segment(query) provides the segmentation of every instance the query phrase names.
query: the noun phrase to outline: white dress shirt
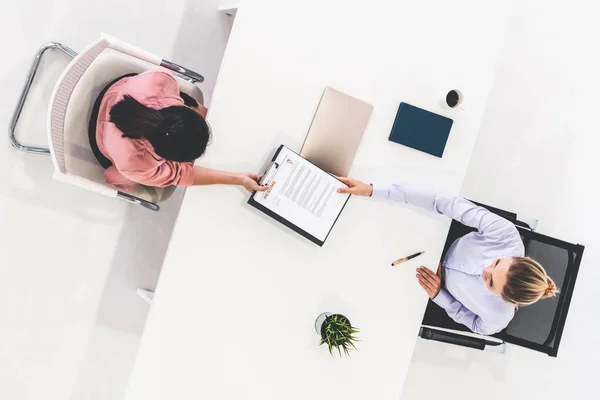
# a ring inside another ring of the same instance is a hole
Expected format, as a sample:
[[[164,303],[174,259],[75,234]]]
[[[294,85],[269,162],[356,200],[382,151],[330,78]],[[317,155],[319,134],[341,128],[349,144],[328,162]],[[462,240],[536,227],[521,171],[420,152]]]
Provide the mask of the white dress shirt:
[[[402,183],[386,187],[374,186],[373,197],[388,199],[421,207],[435,213],[447,216],[477,230],[457,240],[449,249],[442,263],[444,270],[444,278],[443,287],[433,301],[444,309],[453,320],[466,326],[474,332],[488,335],[496,333],[505,328],[514,316],[515,307],[490,291],[486,286],[481,271],[499,257],[515,257],[524,255],[524,246],[518,231],[512,223],[501,217],[460,197],[449,196],[439,192]]]

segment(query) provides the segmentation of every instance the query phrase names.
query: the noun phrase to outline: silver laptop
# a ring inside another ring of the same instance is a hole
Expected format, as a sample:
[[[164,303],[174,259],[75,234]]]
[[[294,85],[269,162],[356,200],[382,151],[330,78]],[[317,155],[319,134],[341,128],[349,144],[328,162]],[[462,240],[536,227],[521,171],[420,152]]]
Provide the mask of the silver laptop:
[[[351,167],[373,109],[371,105],[334,89],[326,88],[322,96],[301,151],[300,155],[324,170],[337,176],[347,176]]]

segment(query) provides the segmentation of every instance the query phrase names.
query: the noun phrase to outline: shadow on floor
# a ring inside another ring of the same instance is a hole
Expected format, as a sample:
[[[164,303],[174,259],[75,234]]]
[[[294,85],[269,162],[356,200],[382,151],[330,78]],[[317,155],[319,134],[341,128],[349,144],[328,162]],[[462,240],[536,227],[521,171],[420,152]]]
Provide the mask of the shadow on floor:
[[[183,200],[184,189],[180,188],[176,190],[170,198],[162,204],[160,212],[153,212],[139,206],[131,205],[127,211],[99,304],[94,327],[90,335],[86,354],[81,364],[74,389],[72,399],[111,398],[122,394],[127,385],[149,309],[149,305],[135,294],[138,287],[151,289],[155,288],[177,216]]]

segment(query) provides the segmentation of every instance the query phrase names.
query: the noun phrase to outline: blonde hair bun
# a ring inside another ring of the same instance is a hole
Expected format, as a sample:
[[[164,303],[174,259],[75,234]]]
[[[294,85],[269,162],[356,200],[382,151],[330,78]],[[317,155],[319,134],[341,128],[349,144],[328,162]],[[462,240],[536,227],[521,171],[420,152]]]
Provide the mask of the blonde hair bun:
[[[506,301],[517,306],[526,306],[534,303],[539,300],[555,296],[559,292],[553,280],[547,274],[544,268],[536,261],[529,257],[512,257],[513,261],[506,275],[506,282],[503,288],[501,296]]]
[[[545,291],[541,298],[544,299],[556,296],[560,291],[556,286],[553,280],[549,277],[547,277],[548,285],[548,286]]]

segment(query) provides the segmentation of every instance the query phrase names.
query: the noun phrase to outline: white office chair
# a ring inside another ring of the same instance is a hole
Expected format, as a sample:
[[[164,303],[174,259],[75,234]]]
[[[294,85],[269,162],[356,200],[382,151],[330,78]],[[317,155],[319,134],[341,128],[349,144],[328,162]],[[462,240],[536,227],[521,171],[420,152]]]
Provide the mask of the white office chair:
[[[154,211],[160,210],[158,203],[167,199],[175,188],[158,188],[139,185],[131,192],[120,191],[104,182],[104,169],[97,161],[89,144],[88,131],[89,118],[96,99],[103,88],[113,80],[128,73],[138,73],[161,66],[174,72],[182,91],[194,98],[198,103],[203,104],[203,94],[196,84],[205,80],[201,75],[112,37],[103,34],[100,39],[93,43],[79,54],[62,44],[51,42],[41,47],[35,58],[9,128],[9,135],[12,145],[19,150],[36,154],[51,154],[55,170],[53,178],[102,194],[137,204]],[[47,131],[49,142],[49,148],[23,145],[15,138],[15,129],[42,57],[47,50],[58,50],[73,58],[59,78],[51,95],[47,121]]]

